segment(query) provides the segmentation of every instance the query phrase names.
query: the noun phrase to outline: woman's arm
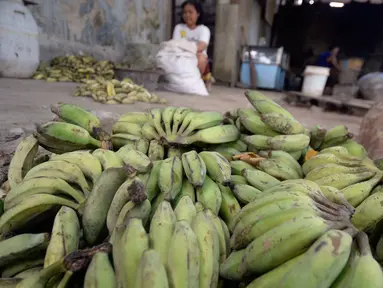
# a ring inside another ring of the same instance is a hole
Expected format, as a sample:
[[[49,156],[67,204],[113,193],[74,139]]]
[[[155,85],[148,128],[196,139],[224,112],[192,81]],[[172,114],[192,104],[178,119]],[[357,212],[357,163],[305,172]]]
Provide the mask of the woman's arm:
[[[175,40],[179,40],[181,39],[180,26],[178,25],[176,25],[173,31],[172,39]]]
[[[211,34],[209,28],[208,28],[205,26],[201,26],[201,33],[199,41],[197,44],[197,53],[201,53],[202,52],[208,47],[210,40]]]

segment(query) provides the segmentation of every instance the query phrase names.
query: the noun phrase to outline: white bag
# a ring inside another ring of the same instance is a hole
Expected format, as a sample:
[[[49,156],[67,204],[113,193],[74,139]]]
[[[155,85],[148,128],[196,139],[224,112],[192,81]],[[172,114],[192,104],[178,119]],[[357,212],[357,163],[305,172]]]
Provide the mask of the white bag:
[[[161,48],[156,57],[156,64],[158,68],[163,70],[164,74],[163,75],[165,82],[160,84],[161,87],[166,90],[181,93],[194,94],[202,96],[208,96],[209,94],[203,81],[199,70],[197,66],[198,62],[196,56],[197,48],[195,43],[184,40],[171,40],[161,44]]]

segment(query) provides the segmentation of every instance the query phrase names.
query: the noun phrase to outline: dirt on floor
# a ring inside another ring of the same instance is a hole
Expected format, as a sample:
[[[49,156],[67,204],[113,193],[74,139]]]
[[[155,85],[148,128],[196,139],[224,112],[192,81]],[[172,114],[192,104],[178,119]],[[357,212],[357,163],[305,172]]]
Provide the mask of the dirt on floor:
[[[8,151],[14,149],[9,143],[16,141],[22,135],[31,133],[35,128],[34,124],[51,120],[55,117],[50,111],[50,105],[60,102],[76,104],[93,112],[109,124],[121,114],[131,111],[145,111],[154,107],[165,107],[164,105],[143,103],[112,105],[108,105],[95,102],[92,98],[78,97],[71,96],[77,84],[73,83],[47,83],[43,81],[0,78],[0,150]],[[251,107],[244,94],[244,90],[219,86],[214,86],[210,96],[204,97],[183,95],[161,91],[155,93],[169,101],[167,105],[176,106],[185,106],[198,110],[217,111],[222,112],[241,107]],[[346,124],[354,134],[358,134],[361,121],[361,117],[324,112],[320,108],[314,107],[309,109],[289,106],[283,100],[283,93],[269,92],[264,93],[290,111],[303,124],[308,127],[319,124],[326,128],[339,124]]]

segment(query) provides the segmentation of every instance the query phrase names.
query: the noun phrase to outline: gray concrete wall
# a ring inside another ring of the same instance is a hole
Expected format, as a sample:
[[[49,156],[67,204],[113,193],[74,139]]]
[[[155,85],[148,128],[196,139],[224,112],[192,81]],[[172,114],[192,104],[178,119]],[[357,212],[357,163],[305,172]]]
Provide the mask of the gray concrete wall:
[[[133,43],[148,44],[157,44],[170,38],[171,12],[171,0],[38,0],[39,5],[30,8],[40,28],[41,58],[46,61],[57,55],[82,51],[86,53],[90,53],[97,57],[115,60],[123,55],[124,49]]]

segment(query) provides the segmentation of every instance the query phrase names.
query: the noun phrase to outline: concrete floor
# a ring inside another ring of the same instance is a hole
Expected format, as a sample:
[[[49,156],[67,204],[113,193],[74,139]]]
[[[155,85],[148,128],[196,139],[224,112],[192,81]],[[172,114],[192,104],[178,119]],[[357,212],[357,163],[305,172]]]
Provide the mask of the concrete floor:
[[[156,105],[138,102],[132,105],[127,104],[123,105],[107,105],[95,102],[92,98],[78,97],[71,96],[77,84],[72,83],[47,83],[43,81],[0,78],[0,145],[4,140],[4,135],[8,134],[9,130],[13,131],[17,128],[21,128],[27,131],[34,131],[34,123],[39,123],[53,119],[53,115],[50,111],[49,106],[58,102],[63,102],[76,104],[94,112],[101,118],[116,118],[121,114],[131,111],[143,111],[155,107],[164,107],[164,105]],[[247,100],[243,94],[244,90],[239,89],[235,89],[219,86],[214,86],[211,95],[207,97],[189,96],[160,91],[158,95],[168,100],[168,105],[177,106],[186,106],[198,110],[206,110],[223,112],[233,109],[243,107],[251,107]],[[306,126],[310,127],[316,124],[320,124],[326,128],[339,124],[346,124],[353,133],[358,134],[361,118],[356,116],[342,115],[335,113],[322,112],[322,110],[316,107],[309,109],[289,106],[281,100],[284,94],[272,92],[266,92],[264,93],[279,103],[291,112],[294,116]]]

